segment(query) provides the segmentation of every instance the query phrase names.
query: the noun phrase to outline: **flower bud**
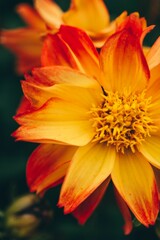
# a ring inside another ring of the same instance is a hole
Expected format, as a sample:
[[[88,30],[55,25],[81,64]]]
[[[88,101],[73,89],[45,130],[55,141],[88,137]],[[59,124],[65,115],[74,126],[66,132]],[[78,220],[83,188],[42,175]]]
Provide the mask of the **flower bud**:
[[[53,216],[53,212],[52,211],[48,205],[44,200],[33,194],[29,194],[24,196],[23,196],[14,201],[8,209],[7,209],[5,217],[5,223],[6,227],[11,234],[11,235],[22,238],[25,237],[30,236],[37,231],[38,227],[43,223],[49,220]]]

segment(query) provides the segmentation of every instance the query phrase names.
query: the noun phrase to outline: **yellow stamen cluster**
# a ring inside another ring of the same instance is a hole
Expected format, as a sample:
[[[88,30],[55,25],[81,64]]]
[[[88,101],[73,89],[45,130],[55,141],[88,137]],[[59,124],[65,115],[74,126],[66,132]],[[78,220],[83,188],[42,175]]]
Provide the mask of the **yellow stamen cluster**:
[[[98,141],[101,143],[106,142],[107,146],[111,145],[115,146],[116,150],[124,153],[124,150],[130,148],[132,152],[135,152],[135,147],[140,144],[144,141],[145,137],[149,136],[157,129],[149,115],[148,109],[150,105],[151,99],[149,98],[145,98],[145,92],[133,95],[127,96],[129,97],[122,96],[118,93],[106,92],[102,95],[103,99],[101,106],[92,106],[90,111],[91,117],[91,121],[93,121],[93,126],[95,129],[95,135],[93,141]]]

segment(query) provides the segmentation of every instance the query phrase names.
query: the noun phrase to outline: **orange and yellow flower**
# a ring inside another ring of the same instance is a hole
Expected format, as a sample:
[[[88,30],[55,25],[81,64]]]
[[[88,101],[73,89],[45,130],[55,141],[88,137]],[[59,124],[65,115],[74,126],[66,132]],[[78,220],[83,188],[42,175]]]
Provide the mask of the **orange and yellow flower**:
[[[65,12],[53,1],[49,0],[35,0],[34,3],[35,8],[33,8],[27,4],[22,4],[18,5],[17,10],[18,13],[26,23],[27,27],[10,30],[5,30],[1,31],[0,43],[10,49],[13,53],[17,55],[17,72],[21,74],[31,69],[35,66],[40,66],[40,58],[42,45],[44,36],[49,32],[52,33],[58,30],[61,24],[69,25],[74,26],[81,28],[87,32],[92,39],[96,47],[100,47],[104,42],[109,35],[114,32],[117,26],[126,16],[126,12],[122,13],[118,18],[111,22],[107,8],[102,0],[72,0],[69,10]],[[96,15],[96,22],[95,20]]]
[[[27,167],[27,180],[31,191],[35,191],[39,194],[43,194],[48,189],[60,183],[62,186],[58,206],[64,208],[64,213],[72,213],[83,224],[92,213],[102,198],[110,181],[114,184],[117,198],[126,221],[125,230],[126,235],[132,228],[131,217],[128,208],[132,211],[139,221],[146,226],[153,225],[158,215],[159,207],[158,197],[160,158],[160,80],[157,70],[160,63],[159,55],[160,49],[160,39],[158,39],[145,56],[142,47],[142,40],[148,30],[143,31],[141,20],[136,14],[131,14],[118,28],[116,32],[107,39],[99,54],[84,31],[73,27],[62,26],[57,34],[48,36],[45,40],[41,58],[43,67],[33,69],[32,74],[26,76],[26,81],[22,81],[23,93],[29,104],[21,107],[20,114],[15,115],[15,120],[21,125],[12,135],[18,140],[40,143],[39,147],[30,156]]]

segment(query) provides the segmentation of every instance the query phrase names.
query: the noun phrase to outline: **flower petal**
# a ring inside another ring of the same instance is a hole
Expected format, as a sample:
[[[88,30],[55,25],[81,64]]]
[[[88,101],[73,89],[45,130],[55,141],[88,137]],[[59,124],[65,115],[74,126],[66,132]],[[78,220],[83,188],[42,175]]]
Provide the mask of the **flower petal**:
[[[105,28],[98,32],[91,32],[87,31],[88,34],[91,38],[93,42],[95,47],[98,48],[102,48],[102,47],[104,44],[106,40],[111,34],[115,33],[116,30],[119,25],[125,20],[127,16],[127,12],[125,11],[123,12],[115,19],[111,22],[110,23],[110,24],[105,27]]]
[[[39,66],[40,64],[40,54],[42,46],[40,33],[35,30],[27,28],[20,28],[22,29],[9,30],[5,30],[1,32],[0,40],[1,44],[8,48],[14,53],[17,55],[17,70],[20,74],[31,69],[34,66]]]
[[[145,158],[138,152],[134,153],[128,151],[124,154],[119,154],[116,160],[112,173],[112,178],[113,182],[117,189],[120,194],[132,211],[136,217],[140,222],[146,226],[153,225],[155,222],[159,209],[158,199],[158,195],[156,183],[153,171],[151,167]]]
[[[34,0],[34,4],[36,9],[40,15],[48,25],[54,28],[59,28],[59,26],[63,23],[61,18],[62,18],[63,11],[61,9],[56,3],[50,0]]]
[[[27,166],[26,172],[27,176],[27,182],[29,187],[32,192],[35,191],[38,193],[44,192],[47,189],[54,186],[60,180],[65,177],[70,162],[75,151],[76,151],[77,147],[65,146],[49,144],[41,144],[31,155],[28,161]]]
[[[160,104],[160,76],[158,80],[157,78],[156,80],[152,82],[153,83],[149,85],[146,91],[146,97],[152,99],[149,101],[151,101],[148,109],[150,117],[154,122],[154,123],[159,125],[160,128],[160,106],[159,108]]]
[[[50,66],[57,65],[68,66],[74,69],[79,69],[83,71],[78,59],[76,58],[74,54],[71,50],[70,48],[59,34],[55,34],[53,35],[49,34],[44,41],[42,51],[41,60],[42,66]]]
[[[151,76],[149,80],[148,87],[152,86],[156,81],[160,81],[160,73],[159,75],[160,69],[160,64],[158,64],[158,65],[153,68],[152,68],[150,72]]]
[[[63,19],[65,24],[78,27],[79,28],[90,31],[97,32],[101,30],[106,27],[109,23],[109,14],[107,9],[103,1],[101,0],[94,0],[90,1],[86,0],[72,0],[70,8],[67,12],[63,14]],[[95,15],[96,17],[96,22],[95,19]]]
[[[146,56],[147,61],[148,63],[149,69],[153,69],[155,67],[160,64],[160,56],[159,58],[160,54],[160,36],[155,42],[151,48],[150,49]]]
[[[64,213],[69,213],[75,210],[85,199],[91,195],[110,174],[112,170],[115,158],[115,153],[114,149],[108,147],[104,144],[93,144],[91,143],[87,145],[78,149],[74,156],[61,189],[60,198],[58,203],[59,207],[64,207]]]
[[[31,104],[28,99],[27,99],[24,95],[20,101],[18,108],[16,112],[16,114],[23,114],[27,111],[32,108]]]
[[[160,60],[159,56],[160,50],[160,36],[155,42],[148,52],[147,51],[146,57],[150,70],[151,76],[149,80],[149,82],[148,87],[150,88],[151,87],[152,89],[152,85],[156,84],[158,84],[154,82],[159,82],[160,80],[160,74],[159,76],[160,68]],[[156,93],[159,88],[157,89],[156,89],[155,93]],[[154,96],[154,93],[152,92],[153,93],[152,96]]]
[[[44,22],[35,9],[30,6],[29,4],[23,3],[21,4],[19,4],[16,8],[17,13],[20,15],[27,24],[28,25],[38,30],[42,30],[42,31],[46,30],[46,27]]]
[[[22,85],[23,91],[26,97],[30,102],[32,106],[37,108],[42,106],[46,101],[53,97],[64,99],[67,101],[77,102],[78,100],[78,105],[84,105],[89,107],[93,103],[99,103],[101,99],[101,95],[102,91],[100,86],[97,81],[77,71],[63,67],[57,66],[53,67],[37,68],[32,71],[32,76],[26,75],[26,81],[22,81]]]
[[[80,66],[81,64],[81,69],[83,69],[83,71],[91,76],[96,78],[99,79],[100,72],[99,65],[99,57],[98,53],[91,40],[85,32],[80,29],[68,26],[64,26],[62,25],[58,33],[65,42],[70,48],[73,53],[79,62]]]
[[[150,163],[156,167],[160,169],[160,136],[150,136],[152,137],[147,137],[144,142],[140,145],[139,146],[138,148],[139,150]]]
[[[34,68],[32,71],[32,78],[30,78],[30,75],[26,75],[27,82],[28,81],[34,83],[37,85],[44,86],[51,86],[55,84],[64,84],[86,88],[91,88],[89,89],[96,88],[101,88],[96,80],[91,77],[76,70],[63,66],[52,66],[48,67]]]
[[[94,135],[94,130],[92,127],[92,123],[89,121],[88,114],[83,107],[77,106],[77,104],[72,103],[54,99],[50,99],[46,104],[39,109],[28,113],[16,116],[15,119],[18,123],[22,125],[17,131],[12,134],[18,140],[29,141],[33,142],[46,143],[54,143],[59,142],[79,146],[84,145],[91,141]]]
[[[91,215],[96,208],[100,202],[105,193],[106,190],[110,181],[110,177],[108,177],[91,195],[75,209],[72,214],[73,214],[74,217],[78,219],[78,221],[80,224],[84,224]]]
[[[115,187],[114,190],[117,202],[120,210],[125,222],[124,227],[123,225],[124,234],[127,235],[131,233],[133,227],[131,214],[126,203],[125,203],[123,199],[120,195],[116,189]]]
[[[153,168],[154,174],[155,176],[158,189],[159,200],[160,202],[160,170],[154,167]]]
[[[119,26],[116,33],[112,35],[107,40],[101,52],[100,57],[100,61],[102,70],[104,74],[101,79],[103,88],[106,90],[117,91],[123,94],[128,95],[135,91],[140,91],[144,89],[149,78],[149,70],[142,49],[140,42],[140,38],[142,33],[142,28],[140,19],[136,15],[132,14]]]

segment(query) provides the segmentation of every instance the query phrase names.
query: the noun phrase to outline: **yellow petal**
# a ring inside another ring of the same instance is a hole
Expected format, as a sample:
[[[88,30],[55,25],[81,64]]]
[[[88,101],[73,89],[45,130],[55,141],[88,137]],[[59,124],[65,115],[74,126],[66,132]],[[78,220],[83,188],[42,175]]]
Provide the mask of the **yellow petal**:
[[[41,144],[40,146],[36,148],[29,158],[27,165],[26,173],[27,177],[27,182],[29,187],[32,192],[35,191],[38,193],[41,193],[45,191],[45,190],[54,186],[61,180],[63,179],[66,174],[68,168],[71,160],[75,151],[76,151],[77,147],[65,146],[49,144]]]
[[[75,209],[88,197],[94,192],[97,188],[110,174],[112,170],[116,154],[115,153],[114,149],[108,147],[104,144],[91,144],[91,143],[83,147],[80,147],[74,156],[61,189],[60,197],[58,205],[61,207],[64,207],[64,212],[67,213],[71,212]]]
[[[144,89],[149,78],[149,70],[140,43],[140,39],[142,32],[142,28],[140,19],[135,15],[131,14],[119,27],[116,33],[112,35],[107,40],[105,44],[102,48],[100,58],[101,67],[104,74],[101,79],[104,89],[113,91],[117,91],[123,94],[128,95],[135,91],[140,91]]]
[[[158,197],[157,188],[155,179],[153,171],[151,167],[145,158],[141,154],[137,152],[133,154],[133,153],[128,151],[124,154],[119,154],[116,160],[112,173],[112,178],[113,182],[117,189],[120,194],[134,214],[139,221],[146,226],[154,224],[159,210]]]
[[[62,19],[62,14],[63,12],[59,6],[54,2],[50,0],[34,0],[34,4],[36,9],[40,15],[44,20],[44,21],[52,27],[55,28],[59,28],[59,26],[63,23],[61,17]]]
[[[29,113],[18,115],[15,118],[18,123],[22,125],[17,131],[12,134],[18,140],[45,143],[50,143],[50,142],[54,143],[59,142],[74,145],[82,146],[90,142],[94,135],[95,134],[91,122],[89,121],[88,114],[83,107],[77,106],[77,104],[67,102],[53,99],[50,99],[43,107],[37,110],[33,111]]]
[[[147,137],[144,142],[140,145],[139,146],[138,148],[140,152],[144,155],[147,160],[156,167],[160,169],[160,136],[150,136],[152,137]]]
[[[72,0],[70,8],[67,12],[63,14],[63,19],[64,23],[68,25],[75,26],[84,30],[93,31],[93,32],[97,32],[106,27],[109,23],[109,14],[107,9],[103,1],[101,0],[94,0],[90,1],[86,0]],[[95,19],[95,15],[96,17],[96,22]]]

